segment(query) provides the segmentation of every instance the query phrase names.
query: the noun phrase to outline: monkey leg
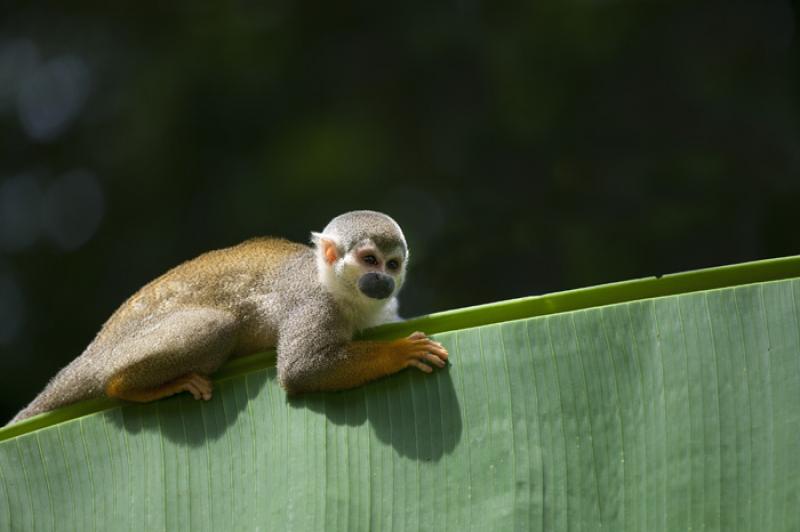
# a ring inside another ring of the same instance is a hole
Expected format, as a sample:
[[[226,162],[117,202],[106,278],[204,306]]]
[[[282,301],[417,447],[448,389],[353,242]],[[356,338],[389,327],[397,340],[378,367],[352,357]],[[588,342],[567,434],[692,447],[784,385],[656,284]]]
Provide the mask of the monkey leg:
[[[278,370],[281,383],[290,393],[306,391],[328,391],[352,388],[412,366],[430,374],[433,370],[429,364],[444,367],[448,358],[448,352],[441,344],[427,337],[424,333],[416,332],[408,337],[390,342],[372,341],[356,341],[337,346],[330,346],[313,353],[302,353],[287,351],[282,352],[279,344]]]
[[[214,309],[197,308],[172,312],[150,324],[143,331],[137,328],[137,334],[124,338],[113,347],[110,364],[113,368],[105,385],[106,394],[110,397],[139,402],[148,402],[186,391],[192,394],[195,399],[211,399],[212,385],[206,375],[213,373],[229,356],[234,347],[236,339],[236,320],[232,314]]]

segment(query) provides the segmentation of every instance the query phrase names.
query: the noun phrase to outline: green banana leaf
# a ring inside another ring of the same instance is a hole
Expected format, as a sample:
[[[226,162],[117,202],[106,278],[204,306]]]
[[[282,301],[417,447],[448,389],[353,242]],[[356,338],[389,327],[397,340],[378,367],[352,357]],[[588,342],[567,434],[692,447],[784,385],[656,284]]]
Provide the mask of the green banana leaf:
[[[234,360],[217,375],[215,397],[207,403],[180,396],[145,405],[125,405],[104,400],[81,403],[0,430],[0,530],[343,530],[609,530],[613,531],[712,530],[800,531],[800,256],[589,288],[448,312],[375,329],[367,334],[375,338],[400,336],[417,329],[431,333],[450,350],[452,365],[431,375],[409,370],[349,392],[304,395],[289,400],[277,384],[270,353]]]

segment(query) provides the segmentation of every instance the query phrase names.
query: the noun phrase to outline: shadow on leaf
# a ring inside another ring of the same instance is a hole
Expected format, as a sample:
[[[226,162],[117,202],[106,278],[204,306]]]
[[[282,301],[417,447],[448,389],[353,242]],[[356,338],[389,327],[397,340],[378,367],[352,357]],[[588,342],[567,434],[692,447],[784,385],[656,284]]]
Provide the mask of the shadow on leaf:
[[[240,379],[216,382],[212,399],[208,401],[197,401],[187,394],[181,394],[167,399],[146,404],[134,404],[108,411],[105,418],[116,426],[132,434],[136,434],[142,431],[157,431],[174,443],[194,447],[203,445],[210,440],[215,440],[224,434],[228,427],[233,425],[250,400],[266,385],[268,378],[268,371],[257,371],[240,378],[247,379],[245,388],[235,383]]]
[[[291,407],[297,409],[306,408],[325,415],[330,422],[336,425],[359,426],[368,420],[374,433],[380,441],[392,446],[399,455],[423,461],[437,461],[454,450],[463,433],[461,413],[449,368],[427,375],[411,369],[356,389],[339,392],[307,394],[293,397],[287,399]]]

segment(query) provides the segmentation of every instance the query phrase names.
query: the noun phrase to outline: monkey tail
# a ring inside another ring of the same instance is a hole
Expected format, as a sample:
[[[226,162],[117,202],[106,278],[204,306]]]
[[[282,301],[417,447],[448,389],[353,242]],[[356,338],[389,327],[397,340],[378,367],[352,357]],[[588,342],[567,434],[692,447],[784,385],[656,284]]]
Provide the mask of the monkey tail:
[[[7,425],[18,422],[35,415],[102,394],[102,388],[98,384],[86,382],[86,372],[87,357],[81,355],[55,375],[39,395],[9,421]]]

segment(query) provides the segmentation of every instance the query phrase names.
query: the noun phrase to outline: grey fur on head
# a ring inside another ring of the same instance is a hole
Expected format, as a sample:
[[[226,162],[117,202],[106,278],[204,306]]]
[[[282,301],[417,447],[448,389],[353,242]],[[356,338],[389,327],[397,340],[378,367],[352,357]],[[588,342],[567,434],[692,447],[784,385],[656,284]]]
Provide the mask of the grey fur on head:
[[[321,235],[313,234],[315,242],[319,236],[328,236],[334,238],[346,252],[365,239],[370,238],[379,248],[389,249],[401,244],[405,255],[407,251],[407,244],[403,233],[399,225],[388,215],[376,211],[366,210],[360,210],[346,213],[333,218],[323,230]]]

